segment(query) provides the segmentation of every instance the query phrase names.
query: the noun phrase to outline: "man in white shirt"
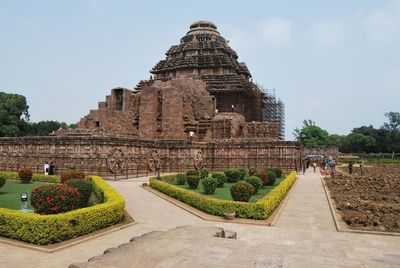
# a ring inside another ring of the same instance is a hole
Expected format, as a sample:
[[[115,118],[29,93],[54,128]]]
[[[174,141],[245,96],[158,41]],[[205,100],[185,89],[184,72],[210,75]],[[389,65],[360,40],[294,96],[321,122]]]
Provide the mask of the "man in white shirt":
[[[48,162],[45,162],[44,169],[45,176],[46,175],[50,174],[49,173],[49,166]]]

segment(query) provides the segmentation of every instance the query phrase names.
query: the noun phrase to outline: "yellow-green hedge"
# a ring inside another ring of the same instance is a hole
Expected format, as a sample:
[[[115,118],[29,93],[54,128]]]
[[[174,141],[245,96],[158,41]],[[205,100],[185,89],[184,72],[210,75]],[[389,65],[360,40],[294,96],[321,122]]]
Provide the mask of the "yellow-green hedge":
[[[212,215],[223,216],[225,212],[230,212],[235,211],[238,218],[259,219],[265,219],[271,214],[285,196],[297,177],[297,173],[293,171],[276,187],[267,195],[265,197],[254,203],[241,202],[216,199],[217,198],[207,197],[202,195],[173,185],[169,183],[153,178],[150,179],[150,186],[155,189],[161,192],[177,199],[185,203]],[[170,176],[166,179],[169,180]]]
[[[60,176],[54,175],[35,174],[33,174],[32,179],[32,181],[42,182],[55,183],[61,183],[61,179]],[[17,172],[0,172],[0,174],[4,174],[7,178],[7,180],[20,180],[20,179]]]
[[[123,219],[124,214],[125,202],[122,196],[117,192],[107,183],[98,176],[92,176],[88,178],[93,182],[96,193],[103,199],[103,203],[89,207],[76,210],[61,214],[51,215],[42,215],[30,213],[25,213],[20,211],[0,208],[0,236],[11,238],[31,243],[44,245],[61,241],[76,237],[110,226],[119,222]]]

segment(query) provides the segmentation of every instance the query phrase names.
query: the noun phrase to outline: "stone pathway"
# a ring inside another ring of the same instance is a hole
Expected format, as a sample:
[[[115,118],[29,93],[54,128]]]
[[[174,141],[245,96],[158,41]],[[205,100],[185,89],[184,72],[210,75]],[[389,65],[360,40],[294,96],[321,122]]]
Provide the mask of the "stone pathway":
[[[4,244],[0,244],[0,262],[2,267],[66,267],[73,262],[85,262],[91,257],[102,254],[104,250],[127,242],[132,238],[155,230],[164,231],[183,225],[202,226],[214,226],[237,232],[238,239],[227,247],[220,248],[216,245],[208,245],[223,255],[212,256],[218,258],[226,258],[224,262],[226,267],[375,267],[400,267],[400,237],[337,232],[329,209],[327,200],[320,180],[319,173],[314,173],[310,170],[304,175],[300,175],[275,227],[271,227],[226,223],[218,223],[205,221],[141,188],[141,184],[147,178],[135,179],[124,181],[108,182],[123,195],[126,200],[126,210],[134,217],[138,224],[111,234],[105,235],[54,253],[50,254]],[[158,258],[165,258],[166,262],[176,256],[168,253],[168,245],[175,245],[172,239],[164,248],[160,248]],[[239,260],[241,255],[246,255],[246,259],[254,258],[254,262],[245,264]],[[185,250],[178,258],[185,260]]]

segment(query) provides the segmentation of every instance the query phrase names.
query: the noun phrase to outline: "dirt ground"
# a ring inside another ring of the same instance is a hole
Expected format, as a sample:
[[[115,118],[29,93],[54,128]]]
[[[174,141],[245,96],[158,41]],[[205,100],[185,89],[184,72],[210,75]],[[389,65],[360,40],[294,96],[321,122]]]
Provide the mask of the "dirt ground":
[[[324,179],[329,189],[332,198],[335,202],[337,208],[340,212],[344,221],[352,228],[367,230],[394,232],[400,232],[400,165],[382,165],[380,166],[367,166],[365,169],[365,174],[361,177],[359,167],[354,168],[355,174],[350,175],[345,167],[339,168],[334,178],[327,176]]]

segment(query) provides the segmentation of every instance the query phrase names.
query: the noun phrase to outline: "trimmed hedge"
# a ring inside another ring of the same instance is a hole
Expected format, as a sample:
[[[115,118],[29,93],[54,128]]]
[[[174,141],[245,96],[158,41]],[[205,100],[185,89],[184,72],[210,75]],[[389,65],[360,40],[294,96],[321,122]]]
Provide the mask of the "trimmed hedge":
[[[238,218],[259,219],[264,219],[268,217],[280,203],[298,176],[294,170],[276,187],[267,195],[255,203],[250,203],[216,199],[217,198],[207,197],[202,195],[170,184],[161,180],[157,180],[153,178],[150,179],[150,186],[155,189],[165,194],[212,215],[223,216],[225,212],[230,212],[235,211]]]
[[[90,233],[97,230],[107,227],[120,222],[123,218],[124,214],[125,202],[122,196],[117,192],[107,183],[98,176],[87,177],[93,184],[94,191],[103,203],[89,207],[76,210],[61,214],[51,215],[41,215],[3,208],[0,208],[0,236],[11,238],[31,243],[44,245],[54,243]]]
[[[61,181],[60,176],[54,175],[35,174],[33,174],[32,179],[32,181],[42,182],[55,183],[61,183]],[[16,172],[0,172],[1,175],[5,175],[7,178],[7,180],[19,180],[18,173]]]

